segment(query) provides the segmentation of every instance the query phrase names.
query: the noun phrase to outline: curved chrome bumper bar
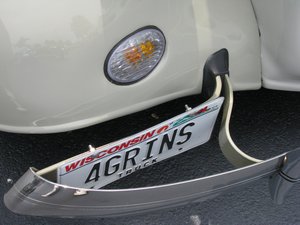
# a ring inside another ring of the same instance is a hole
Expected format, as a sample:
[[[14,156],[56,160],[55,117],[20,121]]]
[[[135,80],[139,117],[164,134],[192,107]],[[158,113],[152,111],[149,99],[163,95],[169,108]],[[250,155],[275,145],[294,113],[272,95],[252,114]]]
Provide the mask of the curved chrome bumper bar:
[[[102,190],[78,189],[70,187],[65,187],[48,181],[37,175],[33,169],[28,170],[23,176],[5,196],[4,200],[7,207],[15,213],[38,216],[80,217],[89,216],[98,216],[102,217],[109,216],[115,216],[146,211],[156,209],[179,205],[202,200],[206,200],[232,188],[270,175],[277,171],[286,155],[284,154],[269,160],[242,168],[202,178],[164,185],[144,188],[126,189]],[[82,196],[77,194],[82,192]]]

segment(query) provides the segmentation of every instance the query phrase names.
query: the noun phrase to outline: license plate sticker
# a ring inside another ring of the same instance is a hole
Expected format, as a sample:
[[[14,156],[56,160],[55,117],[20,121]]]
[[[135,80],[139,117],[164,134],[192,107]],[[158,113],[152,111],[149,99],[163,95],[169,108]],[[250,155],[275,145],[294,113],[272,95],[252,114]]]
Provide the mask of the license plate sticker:
[[[57,182],[61,184],[78,188],[97,189],[144,168],[166,159],[182,153],[207,142],[210,138],[214,125],[224,99],[222,96],[216,99],[198,106],[188,111],[148,129],[126,138],[97,148],[93,151],[89,151],[71,159],[58,167],[57,172]]]

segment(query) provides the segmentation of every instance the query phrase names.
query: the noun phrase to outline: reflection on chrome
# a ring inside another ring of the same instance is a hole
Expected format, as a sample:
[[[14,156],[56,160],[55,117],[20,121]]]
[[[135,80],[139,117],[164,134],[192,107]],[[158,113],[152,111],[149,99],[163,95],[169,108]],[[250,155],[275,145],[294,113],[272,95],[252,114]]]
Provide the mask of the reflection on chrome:
[[[201,220],[199,216],[200,215],[192,215],[190,216],[191,224],[192,225],[201,225]]]

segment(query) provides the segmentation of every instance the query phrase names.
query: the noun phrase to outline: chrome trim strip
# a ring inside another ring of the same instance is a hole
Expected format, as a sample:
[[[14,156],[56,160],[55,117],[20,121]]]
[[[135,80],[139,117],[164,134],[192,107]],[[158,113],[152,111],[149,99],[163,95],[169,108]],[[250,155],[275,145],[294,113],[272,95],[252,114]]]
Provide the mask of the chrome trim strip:
[[[256,164],[214,175],[196,179],[170,184],[141,188],[105,190],[101,189],[97,190],[85,189],[78,190],[77,188],[65,186],[50,182],[39,176],[36,173],[32,168],[28,170],[4,197],[5,205],[12,211],[19,214],[38,216],[73,217],[84,217],[91,216],[100,217],[117,216],[143,212],[151,210],[156,210],[160,208],[172,207],[197,201],[202,201],[214,197],[223,192],[233,188],[270,175],[278,170],[286,154],[283,154],[274,158]],[[44,197],[49,193],[55,189],[55,193]],[[76,195],[77,192],[86,193],[83,195]]]
[[[242,150],[238,148],[234,142],[231,137],[229,126],[230,126],[230,122],[233,105],[233,90],[228,75],[225,75],[223,79],[223,94],[225,98],[225,100],[223,104],[223,114],[221,126],[219,133],[219,144],[222,151],[224,155],[233,165],[237,167],[241,167],[249,165],[260,162],[262,161],[260,160],[252,157],[243,152]]]

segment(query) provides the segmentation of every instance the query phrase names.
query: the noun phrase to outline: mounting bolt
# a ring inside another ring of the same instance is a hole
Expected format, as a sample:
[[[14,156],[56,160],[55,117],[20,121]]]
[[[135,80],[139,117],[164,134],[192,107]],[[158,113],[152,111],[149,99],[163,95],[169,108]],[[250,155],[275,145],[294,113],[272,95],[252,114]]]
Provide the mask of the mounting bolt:
[[[8,178],[7,181],[8,184],[13,184],[14,183],[12,179]]]
[[[89,151],[91,152],[95,152],[97,150],[91,145],[89,145]]]
[[[193,109],[186,104],[185,107],[186,111],[189,111]]]
[[[159,117],[156,113],[152,113],[151,116],[153,118],[158,120],[159,118]]]

